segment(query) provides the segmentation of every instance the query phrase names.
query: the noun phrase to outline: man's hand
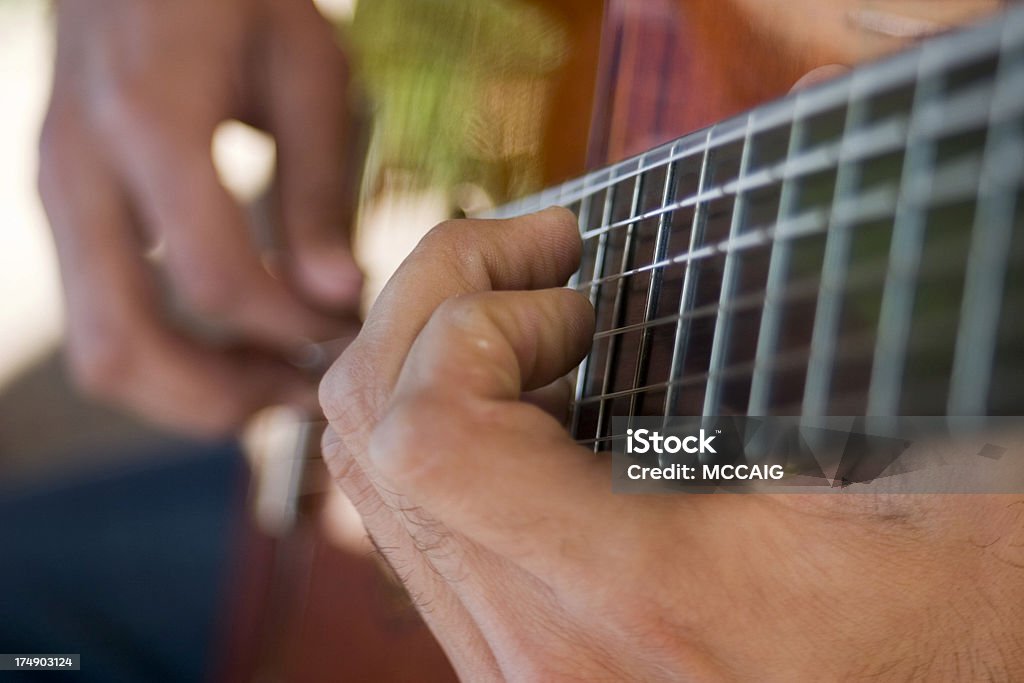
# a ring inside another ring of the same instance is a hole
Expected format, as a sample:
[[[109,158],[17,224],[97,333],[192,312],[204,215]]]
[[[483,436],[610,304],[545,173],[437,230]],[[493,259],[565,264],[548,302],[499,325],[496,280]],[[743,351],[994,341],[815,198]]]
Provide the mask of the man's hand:
[[[834,680],[854,676],[940,680],[986,676],[1004,681],[1021,674],[1022,502],[998,497],[681,495],[648,497],[612,495],[608,460],[574,444],[559,421],[558,381],[589,349],[594,315],[584,297],[559,287],[577,266],[581,246],[574,218],[560,209],[508,221],[447,222],[427,237],[389,283],[360,334],[321,384],[321,400],[330,422],[324,454],[336,480],[357,505],[376,544],[407,587],[464,680]]]
[[[285,358],[305,342],[341,336],[353,327],[362,281],[349,249],[348,236],[358,166],[349,132],[353,124],[347,100],[348,68],[328,25],[308,0],[71,0],[58,3],[58,50],[53,94],[41,141],[40,185],[62,266],[68,312],[68,352],[73,375],[88,389],[162,423],[207,434],[231,429],[257,408],[281,402],[315,406],[315,389]],[[278,143],[274,217],[284,231],[276,254],[264,253],[254,242],[243,211],[220,183],[210,153],[215,126],[232,117],[269,131]],[[219,325],[219,343],[187,333],[171,321],[164,295],[145,257],[157,245],[173,299]]]

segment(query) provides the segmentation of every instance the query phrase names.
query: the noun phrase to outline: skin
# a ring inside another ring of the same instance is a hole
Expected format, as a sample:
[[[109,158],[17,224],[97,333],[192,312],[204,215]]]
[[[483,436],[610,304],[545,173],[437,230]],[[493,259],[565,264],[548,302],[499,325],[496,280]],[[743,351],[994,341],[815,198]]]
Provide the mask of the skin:
[[[608,460],[574,444],[552,407],[558,380],[586,354],[594,316],[585,297],[559,287],[576,267],[581,247],[574,217],[560,208],[509,221],[462,221],[443,224],[428,235],[388,284],[359,336],[324,378],[319,395],[330,422],[323,449],[333,476],[355,504],[377,546],[403,581],[463,680],[835,680],[873,677],[888,680],[1013,680],[1024,674],[1024,498],[1007,496],[787,495],[615,496],[611,492]]]
[[[57,5],[58,45],[53,93],[41,139],[40,190],[54,233],[63,275],[67,309],[68,357],[73,375],[86,390],[169,427],[201,434],[219,434],[236,428],[254,411],[269,404],[290,403],[315,409],[315,385],[286,360],[308,341],[340,337],[353,331],[362,278],[349,250],[349,229],[357,172],[352,160],[354,119],[347,100],[348,66],[327,21],[305,0],[152,1],[82,0]],[[269,251],[254,242],[245,212],[219,182],[211,157],[211,139],[217,124],[234,117],[266,130],[277,140],[277,161],[272,218],[280,225],[279,249]],[[180,323],[167,298],[190,317],[216,323],[217,335],[202,334]],[[146,257],[159,244],[159,259]]]

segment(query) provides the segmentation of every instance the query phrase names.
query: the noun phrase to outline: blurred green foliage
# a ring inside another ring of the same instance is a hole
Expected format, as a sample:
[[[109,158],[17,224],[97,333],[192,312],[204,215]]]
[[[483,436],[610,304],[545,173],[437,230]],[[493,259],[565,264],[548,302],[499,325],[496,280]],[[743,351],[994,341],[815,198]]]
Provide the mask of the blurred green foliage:
[[[379,179],[381,173],[399,171],[404,179],[415,184],[449,188],[464,181],[479,184],[498,200],[536,189],[539,179],[540,131],[547,99],[547,76],[561,63],[566,37],[561,27],[534,5],[516,0],[367,0],[359,3],[346,37],[354,52],[364,88],[372,104],[375,130],[371,150],[369,174]]]

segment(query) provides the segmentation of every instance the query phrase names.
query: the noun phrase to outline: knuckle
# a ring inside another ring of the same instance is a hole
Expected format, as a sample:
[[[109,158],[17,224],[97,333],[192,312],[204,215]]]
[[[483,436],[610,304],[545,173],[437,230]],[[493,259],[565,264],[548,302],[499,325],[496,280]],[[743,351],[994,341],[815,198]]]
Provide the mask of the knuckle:
[[[423,238],[414,253],[420,257],[448,264],[450,276],[462,291],[472,291],[491,288],[491,281],[487,261],[491,242],[491,238],[485,222],[453,219],[440,223]]]
[[[96,123],[102,128],[109,130],[131,131],[159,117],[161,113],[153,98],[130,77],[118,77],[110,80],[102,90],[100,95],[92,100],[91,104]]]
[[[319,386],[318,395],[321,406],[331,424],[331,428],[341,442],[350,447],[358,434],[362,434],[376,423],[379,408],[385,400],[378,385],[377,374],[371,364],[358,349],[352,345],[325,375]]]
[[[157,148],[164,152],[176,151],[167,132],[175,130],[172,117],[174,113],[168,110],[166,103],[162,103],[149,89],[137,85],[134,78],[117,78],[98,90],[99,94],[91,100],[89,110],[92,125],[105,138],[114,142],[122,141],[130,146],[142,140],[148,147]]]

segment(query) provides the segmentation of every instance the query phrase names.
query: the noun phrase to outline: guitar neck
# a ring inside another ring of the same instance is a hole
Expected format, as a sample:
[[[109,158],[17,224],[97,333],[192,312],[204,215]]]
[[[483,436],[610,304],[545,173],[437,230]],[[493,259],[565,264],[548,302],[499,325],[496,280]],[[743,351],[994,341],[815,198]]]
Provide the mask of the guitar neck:
[[[1011,313],[1023,300],[1024,229],[1020,198],[1024,166],[1024,10],[1013,10],[991,23],[932,39],[896,57],[857,69],[846,77],[806,90],[500,209],[496,216],[520,215],[552,205],[568,206],[579,218],[585,253],[572,285],[589,296],[598,320],[593,350],[577,372],[573,432],[597,448],[611,437],[611,416],[748,414],[859,415],[1021,413],[1024,370],[1022,325]]]

